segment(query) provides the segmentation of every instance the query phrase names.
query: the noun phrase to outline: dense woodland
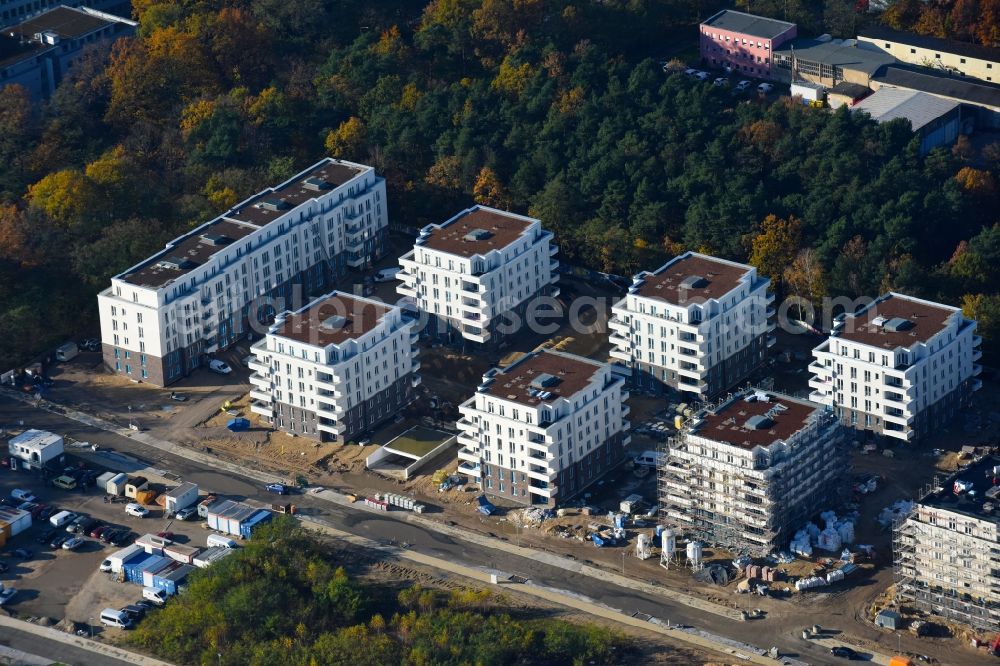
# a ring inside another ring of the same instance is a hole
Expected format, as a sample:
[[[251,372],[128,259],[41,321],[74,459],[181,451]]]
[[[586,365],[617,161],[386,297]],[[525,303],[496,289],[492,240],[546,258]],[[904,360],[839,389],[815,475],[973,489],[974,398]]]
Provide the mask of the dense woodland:
[[[631,647],[622,636],[594,625],[581,626],[558,620],[513,616],[488,591],[468,589],[444,592],[413,585],[367,583],[350,577],[331,555],[290,518],[281,517],[232,555],[188,577],[188,590],[142,621],[128,640],[178,664],[261,666],[413,666],[478,664],[484,666],[562,666],[614,664],[629,660]]]
[[[429,3],[298,0],[133,1],[141,35],[78,64],[47,105],[33,107],[16,86],[0,92],[0,246],[0,367],[22,363],[67,336],[96,333],[96,294],[110,278],[176,235],[327,154],[373,164],[388,179],[392,221],[413,226],[442,221],[473,200],[539,216],[556,233],[563,261],[621,274],[654,268],[679,250],[696,249],[755,263],[787,292],[806,296],[875,294],[891,288],[965,305],[994,337],[1000,318],[998,285],[1000,144],[974,152],[968,142],[922,157],[904,121],[878,126],[868,119],[783,103],[740,102],[727,92],[663,71],[659,63],[695,45],[694,20],[708,9],[686,0],[435,0]]]

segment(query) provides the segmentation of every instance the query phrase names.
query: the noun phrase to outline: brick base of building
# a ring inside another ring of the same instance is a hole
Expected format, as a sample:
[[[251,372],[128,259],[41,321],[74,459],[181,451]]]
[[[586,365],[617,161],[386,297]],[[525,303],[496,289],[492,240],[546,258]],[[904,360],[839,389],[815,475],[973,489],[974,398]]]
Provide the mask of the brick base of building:
[[[913,442],[947,425],[961,409],[968,405],[971,399],[972,393],[969,379],[934,403],[930,405],[917,414],[911,426],[915,432]],[[872,425],[865,425],[866,412],[841,406],[838,412],[842,423],[848,427],[899,441],[906,441],[887,433],[886,423],[882,415],[872,414]]]

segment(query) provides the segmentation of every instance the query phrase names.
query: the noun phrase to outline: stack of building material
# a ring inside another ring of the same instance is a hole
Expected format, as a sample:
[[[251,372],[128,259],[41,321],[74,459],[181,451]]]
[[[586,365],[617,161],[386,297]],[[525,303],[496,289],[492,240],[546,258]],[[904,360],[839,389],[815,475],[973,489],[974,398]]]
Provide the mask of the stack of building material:
[[[146,489],[136,490],[135,497],[136,502],[145,505],[150,505],[154,504],[156,499],[159,495],[158,491],[146,488]]]
[[[819,577],[809,577],[796,581],[795,586],[796,590],[801,591],[818,587],[826,586],[828,584],[825,578]]]

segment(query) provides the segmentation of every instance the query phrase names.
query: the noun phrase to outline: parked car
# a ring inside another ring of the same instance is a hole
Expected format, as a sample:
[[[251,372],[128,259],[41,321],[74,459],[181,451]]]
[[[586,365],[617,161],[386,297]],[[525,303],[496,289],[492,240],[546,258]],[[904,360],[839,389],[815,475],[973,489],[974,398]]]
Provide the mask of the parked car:
[[[176,519],[182,521],[187,521],[193,517],[197,517],[197,506],[191,506],[182,509],[178,511],[175,515]]]
[[[81,524],[80,528],[77,533],[82,536],[89,535],[92,530],[101,525],[101,522],[93,518],[89,518]]]
[[[11,491],[11,498],[20,502],[20,503],[27,502],[36,502],[37,500],[36,496],[28,490],[16,488]]]
[[[757,90],[761,93],[765,94],[769,93],[774,90],[774,85],[765,82],[758,85]]]
[[[49,505],[45,505],[38,514],[37,518],[43,521],[48,520],[55,511],[56,507]]]
[[[0,593],[0,606],[6,605],[8,603],[17,595],[18,591],[16,588],[10,587],[5,587]]]
[[[71,534],[76,534],[81,532],[82,526],[91,520],[87,515],[79,515],[71,522],[66,527],[66,531]]]
[[[131,516],[142,518],[146,517],[149,513],[149,510],[139,504],[135,503],[128,503],[125,508],[126,513]]]
[[[102,572],[112,572],[112,563],[110,559],[105,559],[99,566],[99,570]]]
[[[700,81],[707,81],[710,75],[706,72],[702,71],[699,71],[693,76]]]
[[[375,282],[390,282],[397,279],[398,275],[402,269],[398,267],[388,268],[379,270],[374,277]]]
[[[209,362],[208,366],[210,370],[219,374],[229,374],[233,371],[230,366],[224,362],[216,359]]]
[[[124,613],[134,621],[139,620],[143,618],[147,610],[145,607],[134,604],[130,604],[121,608],[120,611]]]
[[[49,546],[54,549],[61,548],[62,545],[72,537],[67,534],[61,534],[56,536],[49,542]]]
[[[168,531],[162,531],[157,533],[157,536],[163,539],[169,540],[173,540],[175,536],[175,533]]]
[[[152,602],[145,599],[141,599],[137,601],[133,605],[146,609],[147,611],[154,608],[157,608],[158,606]]]
[[[101,343],[99,339],[95,338],[87,338],[82,341],[79,345],[79,349],[90,352],[95,352],[101,350]]]
[[[288,494],[288,489],[283,484],[277,483],[272,483],[265,486],[266,491],[280,495]]]
[[[184,402],[188,400],[187,396],[181,393],[171,392],[170,396],[171,400],[179,402]]]
[[[717,77],[713,82],[713,86],[720,87],[727,86],[729,83],[728,79],[724,77]]]
[[[56,535],[59,531],[58,528],[53,527],[45,530],[36,538],[36,542],[40,544],[45,544],[50,542]]]
[[[748,80],[740,80],[736,85],[734,89],[741,92],[747,90],[752,84],[752,82]]]
[[[100,524],[94,528],[89,531],[88,535],[92,538],[100,538],[104,532],[111,528],[109,526],[104,524]]]
[[[850,660],[860,659],[860,655],[854,650],[845,646],[837,646],[830,649],[830,651],[833,656]]]
[[[689,77],[694,77],[697,73],[698,75],[698,70],[693,68],[689,68],[685,69],[684,74]]]
[[[31,550],[23,548],[19,548],[14,550],[12,554],[17,557],[23,559],[29,559],[33,556],[33,552]]]
[[[65,550],[75,550],[81,547],[86,543],[86,539],[79,537],[74,537],[67,540],[62,544],[61,548]]]

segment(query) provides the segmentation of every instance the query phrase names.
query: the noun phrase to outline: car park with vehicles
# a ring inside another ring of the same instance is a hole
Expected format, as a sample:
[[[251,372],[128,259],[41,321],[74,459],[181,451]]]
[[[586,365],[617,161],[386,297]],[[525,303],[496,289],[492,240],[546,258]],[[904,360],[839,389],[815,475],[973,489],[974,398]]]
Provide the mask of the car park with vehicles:
[[[73,512],[67,511],[60,511],[51,516],[49,519],[50,524],[55,527],[63,527],[70,524],[79,518],[79,515]]]
[[[101,611],[100,618],[101,623],[106,626],[128,629],[132,626],[132,621],[127,614],[122,611],[111,608],[106,608]]]
[[[67,534],[63,533],[56,536],[49,542],[49,546],[54,549],[62,548],[62,545],[72,537]]]
[[[64,550],[69,550],[71,551],[76,550],[83,546],[86,542],[86,539],[79,537],[72,537],[64,542],[61,547]]]

